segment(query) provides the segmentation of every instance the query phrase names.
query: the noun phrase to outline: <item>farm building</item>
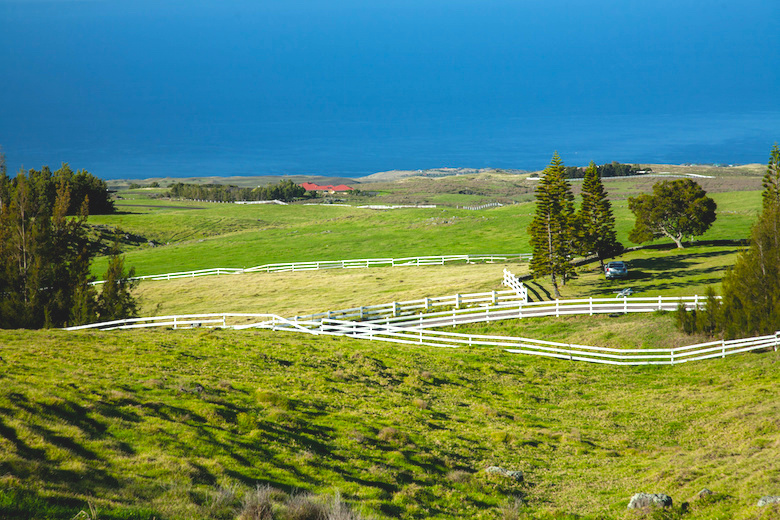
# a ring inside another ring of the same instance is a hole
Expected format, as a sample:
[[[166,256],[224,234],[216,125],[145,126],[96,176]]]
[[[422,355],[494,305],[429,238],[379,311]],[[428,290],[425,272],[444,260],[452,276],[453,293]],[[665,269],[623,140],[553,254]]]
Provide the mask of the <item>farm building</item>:
[[[314,183],[304,182],[300,185],[307,191],[315,191],[331,193],[343,193],[348,192],[354,189],[343,184],[334,186],[332,185],[318,185]]]

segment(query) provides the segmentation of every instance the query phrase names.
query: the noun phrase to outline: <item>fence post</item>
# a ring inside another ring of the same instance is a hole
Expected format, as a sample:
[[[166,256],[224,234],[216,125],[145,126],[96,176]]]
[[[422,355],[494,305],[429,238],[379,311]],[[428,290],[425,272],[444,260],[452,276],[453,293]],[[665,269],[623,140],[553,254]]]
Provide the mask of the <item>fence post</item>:
[[[560,300],[556,299],[556,308],[555,306],[556,313],[556,317],[558,317],[560,316],[559,311],[559,301]]]
[[[695,310],[699,310],[698,297],[698,295],[695,295],[694,298],[694,308]]]
[[[592,316],[593,314],[593,296],[589,297],[589,315]]]
[[[674,365],[674,349],[670,349],[670,364],[673,365]]]
[[[425,300],[425,308],[426,312],[430,310],[431,307],[430,302],[430,298],[426,297]]]
[[[627,314],[627,296],[625,296],[624,299],[624,314]]]
[[[397,317],[399,314],[398,308],[399,308],[398,304],[397,302],[393,302],[393,317]]]
[[[461,296],[460,294],[456,294],[455,297],[455,307],[456,309],[460,309],[461,301]]]
[[[722,339],[722,358],[725,358],[726,353],[725,352],[725,339]]]
[[[497,305],[497,294],[495,290],[493,290],[492,293],[492,305],[495,306]]]
[[[777,332],[776,333],[776,339],[774,349],[775,352],[777,352],[778,343],[780,343],[780,331],[779,331]]]
[[[226,328],[226,316],[227,315],[223,314],[222,319],[222,327],[225,328]]]
[[[662,297],[663,296],[659,295],[658,304],[659,305],[658,309],[659,311],[663,310],[662,301]]]
[[[363,320],[364,316],[364,308],[362,305],[360,308],[360,315],[359,313],[360,320]]]
[[[177,318],[178,317],[174,316],[173,321],[173,327],[175,331],[177,328]]]

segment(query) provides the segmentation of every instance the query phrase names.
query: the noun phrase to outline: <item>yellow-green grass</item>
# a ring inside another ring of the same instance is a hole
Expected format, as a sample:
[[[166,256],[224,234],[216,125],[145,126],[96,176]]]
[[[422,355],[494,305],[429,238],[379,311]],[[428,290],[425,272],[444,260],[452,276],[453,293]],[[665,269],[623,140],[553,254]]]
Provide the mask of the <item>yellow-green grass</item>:
[[[180,314],[227,312],[270,313],[288,317],[367,305],[419,299],[426,297],[505,290],[501,285],[504,267],[518,275],[528,273],[528,263],[512,263],[433,266],[417,267],[384,267],[365,269],[346,269],[277,273],[253,273],[141,282],[135,293],[141,304],[141,316]]]
[[[0,518],[70,519],[90,502],[97,506],[100,518],[175,519],[234,518],[238,513],[213,508],[225,489],[245,490],[260,484],[332,495],[336,490],[357,509],[378,518],[502,518],[506,507],[522,496],[521,515],[561,519],[566,512],[593,519],[636,518],[625,510],[631,494],[642,491],[669,493],[678,506],[706,487],[719,494],[714,502],[692,503],[686,515],[677,508],[675,519],[769,518],[779,510],[758,510],[755,504],[762,495],[780,494],[780,443],[777,354],[772,351],[671,367],[612,367],[512,355],[496,349],[435,349],[264,331],[157,331],[110,333],[0,332]],[[526,473],[523,485],[483,472],[491,464]]]
[[[527,274],[529,266],[526,262],[412,267],[386,267],[363,269],[346,269],[277,273],[255,273],[141,282],[135,293],[141,304],[141,316],[178,314],[232,312],[271,313],[289,317],[317,312],[431,297],[506,289],[501,286],[504,267],[518,276]],[[709,285],[718,291],[722,277],[741,251],[739,247],[698,246],[685,249],[644,250],[627,253],[619,258],[628,262],[630,277],[625,280],[606,280],[597,262],[578,268],[578,277],[561,287],[562,298],[614,297],[616,292],[631,286],[636,291],[635,296],[704,296]],[[553,291],[548,276],[526,282],[532,301],[553,299]]]
[[[110,226],[145,237],[163,245],[127,251],[127,266],[135,266],[137,274],[144,275],[219,267],[250,267],[269,263],[454,254],[507,253],[531,253],[527,232],[534,208],[532,202],[479,211],[472,211],[447,208],[380,211],[338,206],[250,206],[202,203],[156,203],[152,207],[120,205],[123,214],[91,217],[90,222]],[[740,239],[747,237],[760,201],[760,192],[714,193],[720,209],[719,218],[699,240]],[[618,239],[630,246],[627,236],[635,221],[624,200],[616,200],[614,206]],[[99,276],[106,270],[106,259],[100,258],[94,263],[93,272]]]

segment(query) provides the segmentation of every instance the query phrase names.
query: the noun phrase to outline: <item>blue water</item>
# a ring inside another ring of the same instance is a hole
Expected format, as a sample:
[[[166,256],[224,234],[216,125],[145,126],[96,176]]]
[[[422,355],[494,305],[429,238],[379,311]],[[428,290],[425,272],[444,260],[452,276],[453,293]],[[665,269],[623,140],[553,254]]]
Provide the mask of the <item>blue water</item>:
[[[370,0],[198,0],[121,2],[117,0],[0,0],[0,140],[10,171],[66,162],[105,178],[141,178],[157,176],[312,174],[358,176],[391,169],[418,169],[447,166],[540,169],[557,149],[566,164],[583,165],[589,162],[714,163],[766,162],[772,144],[780,139],[780,1],[746,0],[741,2],[577,0]]]

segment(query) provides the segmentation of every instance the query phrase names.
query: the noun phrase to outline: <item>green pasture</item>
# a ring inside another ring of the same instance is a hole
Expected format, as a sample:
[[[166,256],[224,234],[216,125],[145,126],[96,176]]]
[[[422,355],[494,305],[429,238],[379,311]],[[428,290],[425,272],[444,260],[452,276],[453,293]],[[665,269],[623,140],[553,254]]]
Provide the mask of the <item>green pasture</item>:
[[[291,493],[309,491],[328,497],[338,492],[357,511],[374,518],[538,518],[635,519],[625,508],[631,495],[638,491],[668,493],[675,501],[674,519],[770,518],[778,509],[758,511],[755,504],[761,496],[780,493],[780,431],[777,424],[780,402],[772,397],[778,384],[777,353],[769,351],[670,367],[613,367],[513,355],[492,348],[437,349],[263,331],[159,330],[105,333],[68,333],[61,331],[0,331],[0,518],[69,520],[92,503],[101,519],[236,519],[242,495],[260,483]],[[485,468],[495,465],[524,472],[524,483],[486,474]],[[697,501],[692,497],[705,486],[717,493],[712,501]]]
[[[126,251],[127,264],[135,267],[138,275],[142,275],[220,267],[249,267],[271,263],[366,258],[481,253],[531,253],[526,231],[533,214],[533,203],[523,203],[479,211],[472,211],[453,208],[376,210],[334,205],[245,205],[141,200],[118,203],[119,214],[90,217],[90,224],[114,227],[121,231],[145,237],[159,245],[142,247]],[[720,192],[712,195],[718,204],[718,219],[707,233],[697,239],[705,240],[746,238],[760,204],[760,192]],[[626,245],[632,245],[626,238],[635,221],[626,200],[615,200],[614,205],[618,238]],[[92,271],[99,276],[105,271],[106,259],[97,259]]]

